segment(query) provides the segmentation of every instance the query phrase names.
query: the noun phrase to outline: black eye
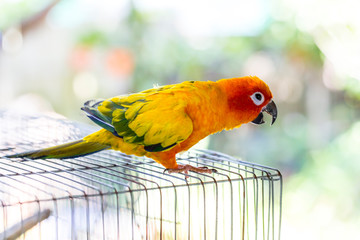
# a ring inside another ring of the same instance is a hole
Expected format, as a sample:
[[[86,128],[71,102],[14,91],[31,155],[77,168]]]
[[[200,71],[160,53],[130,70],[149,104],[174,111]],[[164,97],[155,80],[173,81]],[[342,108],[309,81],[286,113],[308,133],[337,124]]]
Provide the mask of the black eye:
[[[262,99],[262,95],[260,93],[256,93],[255,96],[256,99],[260,101]]]
[[[260,92],[256,92],[254,93],[250,96],[255,105],[260,106],[264,101],[265,100],[263,94]]]

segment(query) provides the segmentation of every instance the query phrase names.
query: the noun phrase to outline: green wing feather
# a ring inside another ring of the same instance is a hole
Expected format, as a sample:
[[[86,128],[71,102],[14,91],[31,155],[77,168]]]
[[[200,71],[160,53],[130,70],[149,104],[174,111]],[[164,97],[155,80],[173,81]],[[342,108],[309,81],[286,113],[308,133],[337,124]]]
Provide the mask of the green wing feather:
[[[93,106],[87,106],[91,110],[83,109],[94,122],[113,133],[114,135],[123,138],[124,142],[143,145],[145,150],[153,152],[163,151],[172,147],[188,138],[192,132],[193,128],[192,121],[185,112],[186,102],[175,96],[173,92],[168,90],[171,86],[155,89],[151,89],[134,95],[116,97],[99,102]]]

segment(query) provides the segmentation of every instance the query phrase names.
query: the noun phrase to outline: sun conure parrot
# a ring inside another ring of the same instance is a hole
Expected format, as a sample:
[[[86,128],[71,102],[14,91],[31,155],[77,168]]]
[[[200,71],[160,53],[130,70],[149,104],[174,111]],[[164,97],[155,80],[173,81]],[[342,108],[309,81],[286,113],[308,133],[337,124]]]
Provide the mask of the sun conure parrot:
[[[12,155],[7,157],[24,157],[35,159],[57,158],[61,159],[82,156],[106,149],[118,150],[124,153],[139,156],[148,156],[165,167],[169,173],[192,171],[206,173],[211,173],[212,169],[177,164],[175,156],[178,152],[186,151],[200,140],[209,135],[220,131],[224,129],[228,130],[249,122],[260,124],[264,123],[263,112],[269,113],[272,117],[272,125],[277,117],[277,109],[275,104],[272,100],[272,94],[267,84],[255,76],[247,76],[238,78],[224,79],[215,82],[209,81],[187,81],[182,83],[155,88],[125,96],[119,96],[103,100],[86,102],[82,109],[92,121],[99,125],[102,129],[85,137],[80,140],[53,147]]]

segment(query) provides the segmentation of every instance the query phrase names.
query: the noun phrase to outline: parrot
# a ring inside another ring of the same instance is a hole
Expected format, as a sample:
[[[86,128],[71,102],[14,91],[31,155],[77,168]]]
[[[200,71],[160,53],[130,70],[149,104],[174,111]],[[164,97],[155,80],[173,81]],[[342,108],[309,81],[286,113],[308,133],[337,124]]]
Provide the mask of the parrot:
[[[187,150],[207,136],[223,130],[230,130],[250,122],[257,125],[265,123],[263,112],[270,114],[272,118],[271,125],[276,121],[278,111],[269,87],[264,81],[255,76],[235,77],[216,81],[186,81],[181,83],[156,87],[133,94],[117,96],[104,100],[92,100],[85,102],[81,109],[95,124],[99,125],[101,129],[79,140],[52,147],[15,154],[6,156],[11,158],[49,159],[54,158],[60,159],[73,158],[83,156],[107,149],[117,150],[129,155],[145,156],[162,165],[168,173],[183,173],[188,174],[189,171],[201,173],[212,173],[216,170],[205,167],[197,167],[187,164],[178,164],[176,160],[176,154]]]

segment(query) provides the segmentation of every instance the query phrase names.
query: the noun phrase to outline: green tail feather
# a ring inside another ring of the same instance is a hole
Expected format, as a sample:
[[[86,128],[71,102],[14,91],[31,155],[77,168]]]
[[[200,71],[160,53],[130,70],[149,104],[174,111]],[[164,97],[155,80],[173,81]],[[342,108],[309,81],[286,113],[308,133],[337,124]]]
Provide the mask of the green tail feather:
[[[100,151],[109,148],[109,146],[94,142],[86,142],[82,140],[78,140],[73,142],[67,143],[52,147],[36,150],[21,153],[7,156],[5,157],[12,158],[20,158],[41,159],[57,158],[59,159],[72,158],[86,155]]]

